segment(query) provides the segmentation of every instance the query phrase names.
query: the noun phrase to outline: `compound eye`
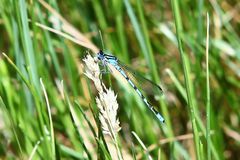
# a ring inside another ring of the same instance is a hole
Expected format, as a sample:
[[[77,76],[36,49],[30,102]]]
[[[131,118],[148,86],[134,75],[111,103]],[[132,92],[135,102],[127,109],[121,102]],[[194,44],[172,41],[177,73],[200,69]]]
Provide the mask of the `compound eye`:
[[[104,55],[103,51],[101,49],[98,54],[100,55]]]

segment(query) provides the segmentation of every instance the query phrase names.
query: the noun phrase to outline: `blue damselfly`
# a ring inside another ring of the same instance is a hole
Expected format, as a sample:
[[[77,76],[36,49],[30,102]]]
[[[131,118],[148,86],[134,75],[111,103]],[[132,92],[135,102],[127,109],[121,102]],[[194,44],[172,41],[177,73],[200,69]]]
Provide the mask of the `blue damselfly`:
[[[113,66],[127,81],[137,93],[143,101],[147,107],[151,110],[158,119],[160,122],[164,123],[164,119],[160,113],[156,110],[154,108],[145,97],[130,78],[127,73],[125,68],[122,66],[117,57],[116,57],[112,55],[106,54],[105,54],[101,49],[97,55],[98,60],[101,61],[104,66],[109,65]],[[152,82],[153,81],[147,80],[152,83],[161,90],[160,86],[157,85]]]

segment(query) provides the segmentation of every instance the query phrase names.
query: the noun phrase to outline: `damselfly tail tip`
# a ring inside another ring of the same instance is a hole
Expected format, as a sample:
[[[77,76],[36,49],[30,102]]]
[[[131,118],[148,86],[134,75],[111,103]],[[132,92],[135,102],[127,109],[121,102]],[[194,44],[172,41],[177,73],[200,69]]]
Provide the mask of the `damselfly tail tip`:
[[[165,123],[165,119],[159,114],[161,113],[159,113],[156,115],[159,120],[161,123]]]

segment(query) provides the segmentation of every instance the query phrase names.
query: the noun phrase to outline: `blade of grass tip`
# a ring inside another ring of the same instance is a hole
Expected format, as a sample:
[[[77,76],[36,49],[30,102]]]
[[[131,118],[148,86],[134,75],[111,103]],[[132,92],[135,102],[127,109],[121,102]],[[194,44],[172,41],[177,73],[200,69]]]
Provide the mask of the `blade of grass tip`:
[[[45,87],[43,83],[42,78],[40,78],[40,84],[41,84],[44,95],[46,102],[48,114],[50,127],[51,135],[51,141],[52,155],[52,159],[56,159],[56,156],[55,143],[54,131],[52,122],[52,118],[50,106],[48,98]]]
[[[32,160],[41,142],[40,139],[39,142],[38,140],[36,144],[35,144],[33,149],[28,159],[28,160]]]
[[[190,82],[189,69],[187,66],[186,58],[187,58],[183,50],[182,44],[182,40],[181,35],[184,34],[183,31],[181,17],[179,10],[179,5],[177,0],[171,0],[172,8],[174,15],[176,31],[178,43],[178,48],[180,53],[182,64],[184,75],[184,77],[186,89],[188,101],[188,105],[187,105],[189,108],[190,116],[193,129],[194,137],[195,150],[197,155],[197,159],[200,160],[200,152],[199,143],[200,139],[199,138],[198,131],[196,123],[195,114],[194,110],[195,110],[190,86],[191,86]]]
[[[18,149],[19,147],[20,159],[23,159],[23,153],[22,149],[18,136],[15,128],[14,121],[11,114],[9,113],[5,104],[3,101],[2,97],[0,95],[0,106],[2,106],[6,114],[9,119],[11,126],[12,131],[17,143]]]
[[[187,102],[187,96],[183,86],[182,86],[180,82],[176,77],[174,73],[169,69],[167,69],[165,70],[170,77],[174,84],[177,88],[180,93]]]
[[[210,26],[209,21],[209,15],[207,12],[207,24],[206,28],[207,26],[206,41],[206,93],[207,91],[206,96],[207,94],[206,101],[207,99],[206,104],[206,117],[207,125],[206,130],[207,146],[207,159],[210,160],[211,160],[211,142],[210,135],[211,125],[210,127],[211,121],[210,104],[210,92],[209,75],[209,24]]]
[[[148,149],[147,148],[141,140],[136,133],[132,131],[132,133],[142,147],[147,155],[148,159],[151,160],[152,160],[152,158],[150,154],[149,153]]]

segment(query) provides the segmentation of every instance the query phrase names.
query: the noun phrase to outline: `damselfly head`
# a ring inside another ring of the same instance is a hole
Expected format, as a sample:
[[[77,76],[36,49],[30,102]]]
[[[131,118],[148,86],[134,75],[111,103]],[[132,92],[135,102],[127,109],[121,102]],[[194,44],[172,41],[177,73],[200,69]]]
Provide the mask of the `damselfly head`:
[[[97,55],[98,60],[103,60],[105,55],[102,50],[100,50]]]

